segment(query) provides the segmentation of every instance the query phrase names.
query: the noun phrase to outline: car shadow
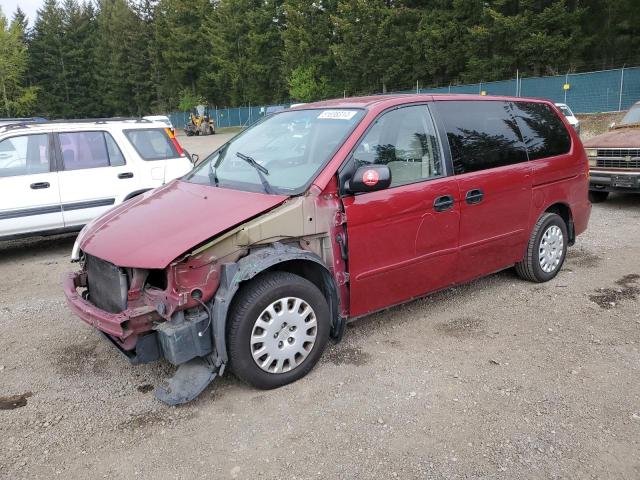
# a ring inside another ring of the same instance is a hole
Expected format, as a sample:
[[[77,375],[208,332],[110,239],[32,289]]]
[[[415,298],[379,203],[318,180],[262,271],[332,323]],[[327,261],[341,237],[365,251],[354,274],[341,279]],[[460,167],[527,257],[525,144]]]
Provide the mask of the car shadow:
[[[605,202],[594,204],[594,207],[611,207],[624,209],[625,208],[636,208],[640,207],[640,194],[634,193],[619,193],[611,193]]]
[[[33,237],[21,239],[4,241],[0,241],[0,264],[23,260],[28,258],[64,255],[70,255],[78,233],[65,234],[45,237]]]

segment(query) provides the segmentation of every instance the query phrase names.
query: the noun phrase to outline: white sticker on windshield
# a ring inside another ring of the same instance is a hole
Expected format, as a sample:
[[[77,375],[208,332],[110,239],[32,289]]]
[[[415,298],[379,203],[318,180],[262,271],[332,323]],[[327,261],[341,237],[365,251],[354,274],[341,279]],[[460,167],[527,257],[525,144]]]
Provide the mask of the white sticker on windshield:
[[[345,120],[349,120],[355,116],[357,112],[352,110],[325,110],[316,118],[320,119],[324,119]]]

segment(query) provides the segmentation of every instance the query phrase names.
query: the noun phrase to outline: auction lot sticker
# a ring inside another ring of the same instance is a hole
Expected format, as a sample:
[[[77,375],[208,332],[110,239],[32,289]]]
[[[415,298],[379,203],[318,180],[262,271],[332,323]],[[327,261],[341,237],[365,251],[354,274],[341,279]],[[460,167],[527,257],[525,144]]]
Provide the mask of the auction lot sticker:
[[[325,110],[316,118],[321,119],[326,119],[345,120],[349,120],[355,116],[357,112],[352,110]]]

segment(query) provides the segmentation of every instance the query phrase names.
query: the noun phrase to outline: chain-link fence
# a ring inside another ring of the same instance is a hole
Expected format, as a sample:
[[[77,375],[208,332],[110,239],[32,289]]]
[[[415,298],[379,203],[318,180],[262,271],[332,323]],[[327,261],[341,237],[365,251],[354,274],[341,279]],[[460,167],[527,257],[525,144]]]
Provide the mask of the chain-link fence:
[[[553,76],[516,78],[507,80],[434,88],[420,88],[418,83],[415,89],[387,93],[413,93],[436,94],[440,93],[517,96],[549,99],[557,103],[566,103],[576,113],[590,113],[626,110],[634,103],[640,100],[640,67],[633,67],[609,70]],[[290,105],[273,105],[269,106],[227,108],[221,109],[215,108],[209,109],[208,113],[215,122],[218,128],[231,127],[242,127],[250,125],[271,112],[281,110]],[[183,128],[189,119],[189,113],[175,112],[169,115],[176,128]]]

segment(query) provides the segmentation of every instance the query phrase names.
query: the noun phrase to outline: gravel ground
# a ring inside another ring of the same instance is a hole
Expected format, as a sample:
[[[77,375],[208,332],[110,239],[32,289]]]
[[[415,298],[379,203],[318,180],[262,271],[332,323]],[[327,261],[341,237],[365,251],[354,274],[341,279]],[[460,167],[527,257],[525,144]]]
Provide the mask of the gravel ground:
[[[67,261],[74,239],[73,235],[0,244],[0,385],[0,477],[8,479],[33,478],[258,478],[505,478],[640,478],[640,242],[640,196],[613,195],[608,202],[594,206],[590,227],[572,248],[560,276],[545,285],[523,282],[510,270],[350,323],[342,343],[329,347],[319,365],[303,380],[275,391],[258,391],[228,376],[218,380],[193,403],[175,409],[156,402],[150,389],[173,370],[167,363],[133,367],[103,338],[67,311],[60,286],[60,276],[74,267]]]

